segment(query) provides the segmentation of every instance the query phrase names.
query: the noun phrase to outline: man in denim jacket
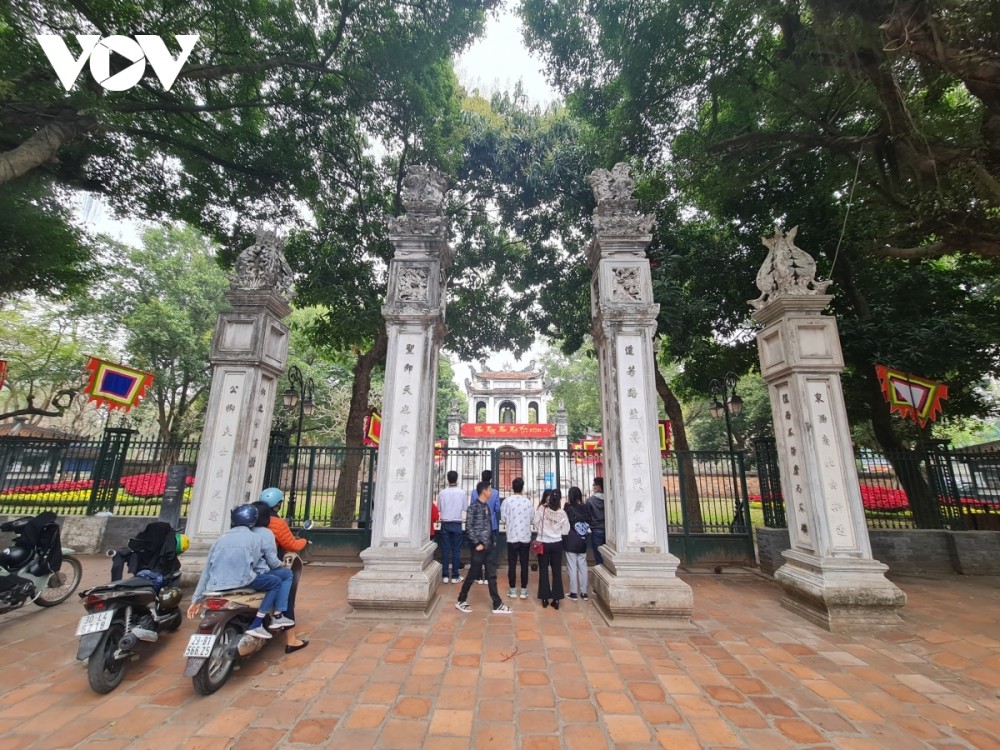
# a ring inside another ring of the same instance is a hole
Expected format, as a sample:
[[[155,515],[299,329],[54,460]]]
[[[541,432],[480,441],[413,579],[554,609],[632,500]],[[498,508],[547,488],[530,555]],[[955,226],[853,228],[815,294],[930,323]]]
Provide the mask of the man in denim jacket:
[[[473,611],[466,601],[474,579],[482,577],[486,578],[492,602],[492,610],[494,614],[508,614],[512,611],[502,601],[497,590],[496,575],[496,563],[493,554],[494,540],[492,514],[488,504],[493,489],[489,482],[480,482],[476,488],[478,500],[467,510],[465,533],[471,552],[471,562],[470,571],[461,588],[456,605],[457,610],[467,613]],[[485,574],[481,571],[485,568]]]

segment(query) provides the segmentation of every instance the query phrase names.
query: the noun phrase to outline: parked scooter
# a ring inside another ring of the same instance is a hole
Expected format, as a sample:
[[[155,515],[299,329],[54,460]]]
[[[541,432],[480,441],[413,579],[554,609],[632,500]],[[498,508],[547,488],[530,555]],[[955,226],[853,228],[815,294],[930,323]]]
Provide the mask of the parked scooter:
[[[0,552],[0,614],[16,609],[31,601],[42,607],[54,606],[68,599],[77,588],[82,577],[82,567],[73,549],[61,545],[60,531],[55,513],[47,511],[33,517],[24,517],[2,523],[0,531],[17,533],[8,548]]]
[[[100,694],[109,693],[122,682],[128,662],[139,657],[139,644],[156,642],[161,632],[174,631],[182,624],[183,617],[180,607],[182,592],[175,584],[181,574],[178,555],[187,549],[188,541],[185,535],[177,533],[168,523],[157,521],[149,524],[122,549],[107,551],[112,561],[112,582],[79,593],[88,614],[81,618],[75,635],[81,638],[76,659],[88,661],[88,678],[91,689]],[[132,577],[122,579],[126,565]]]
[[[247,588],[226,591],[207,592],[202,603],[205,608],[196,633],[191,636],[184,654],[187,659],[184,675],[192,678],[194,688],[200,695],[210,695],[222,687],[239,665],[239,660],[260,650],[267,641],[245,633],[255,617],[266,593]],[[290,568],[293,574],[293,597],[302,571],[302,560],[296,552],[286,552],[283,558],[284,566]],[[307,520],[303,528],[311,528],[312,522]],[[265,625],[271,621],[268,615]]]

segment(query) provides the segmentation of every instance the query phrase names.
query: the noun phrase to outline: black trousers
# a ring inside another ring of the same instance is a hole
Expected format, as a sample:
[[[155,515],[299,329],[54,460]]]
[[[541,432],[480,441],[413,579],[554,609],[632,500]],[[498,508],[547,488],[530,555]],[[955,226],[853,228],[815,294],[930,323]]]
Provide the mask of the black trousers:
[[[471,559],[470,571],[464,580],[458,598],[459,603],[466,601],[469,591],[475,580],[486,579],[494,610],[501,605],[502,601],[497,590],[496,575],[496,560],[490,545],[480,551],[476,551],[476,546],[470,543]]]
[[[528,581],[530,542],[508,542],[507,547],[508,569],[508,578],[509,588],[516,588],[516,569],[519,561],[521,569],[520,582],[520,588],[526,589],[528,585]]]
[[[560,600],[564,598],[564,591],[562,577],[562,562],[563,558],[562,541],[544,543],[544,552],[537,556],[539,571],[539,579],[538,598],[542,600]]]

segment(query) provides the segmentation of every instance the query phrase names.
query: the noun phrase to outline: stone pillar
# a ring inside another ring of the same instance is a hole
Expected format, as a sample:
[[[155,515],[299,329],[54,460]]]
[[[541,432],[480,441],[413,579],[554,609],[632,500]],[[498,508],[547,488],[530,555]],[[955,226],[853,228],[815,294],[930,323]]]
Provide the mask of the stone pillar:
[[[777,230],[775,237],[762,240],[771,249],[756,278],[763,296],[749,303],[756,309],[752,316],[765,327],[757,333],[761,371],[769,390],[791,547],[783,553],[786,562],[774,573],[785,592],[781,605],[830,631],[841,631],[899,624],[897,610],[905,604],[905,594],[883,576],[888,567],[873,559],[861,498],[840,378],[844,366],[836,319],[822,314],[833,297],[824,293],[831,281],[815,282],[816,265],[812,257],[794,245],[796,227],[786,235]]]
[[[453,401],[451,407],[448,418],[448,429],[447,448],[458,448],[460,435],[461,417],[457,402]]]
[[[212,380],[198,460],[195,484],[185,532],[191,537],[191,549],[184,557],[185,580],[199,576],[209,545],[230,526],[229,511],[238,505],[256,500],[262,487],[265,470],[273,407],[278,380],[285,368],[289,341],[288,328],[282,320],[290,313],[291,272],[284,258],[280,241],[273,232],[258,230],[256,243],[242,252],[236,264],[236,275],[226,296],[232,308],[219,314],[211,351]]]
[[[652,217],[637,214],[637,201],[632,198],[633,183],[627,165],[617,164],[611,172],[599,168],[588,178],[599,204],[594,217],[595,236],[586,258],[592,273],[592,332],[600,365],[607,542],[601,549],[605,564],[594,569],[595,603],[610,625],[649,628],[688,627],[693,607],[692,588],[675,576],[679,561],[668,549],[666,511],[663,491],[656,404],[653,343],[659,306],[653,303],[649,264],[644,252],[651,239]]]
[[[407,215],[390,221],[390,238],[396,249],[389,268],[387,301],[383,309],[389,339],[385,381],[381,435],[374,504],[371,546],[360,553],[365,567],[348,581],[348,600],[357,616],[424,618],[430,615],[441,578],[441,565],[432,558],[436,546],[429,540],[430,504],[433,497],[433,439],[439,354],[445,330],[444,274],[451,261],[451,251],[446,241],[447,226],[441,208],[447,188],[447,177],[428,167],[410,166],[403,183],[402,200]]]

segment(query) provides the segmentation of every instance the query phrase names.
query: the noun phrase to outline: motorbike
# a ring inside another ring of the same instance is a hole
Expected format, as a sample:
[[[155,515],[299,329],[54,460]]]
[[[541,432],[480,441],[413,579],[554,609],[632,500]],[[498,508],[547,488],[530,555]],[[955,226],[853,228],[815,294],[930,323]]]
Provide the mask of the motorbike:
[[[54,606],[68,599],[77,588],[82,578],[82,566],[73,549],[61,545],[60,531],[55,513],[47,511],[33,517],[24,517],[4,522],[0,527],[0,531],[16,534],[9,547],[0,552],[0,614],[14,610],[31,601],[42,607]]]
[[[187,659],[184,675],[192,678],[194,688],[200,695],[209,695],[220,689],[239,666],[240,659],[251,655],[262,649],[267,640],[245,634],[266,594],[247,588],[206,593],[203,603],[205,609],[195,634],[191,635],[184,655]],[[303,563],[299,553],[286,552],[282,558],[284,566],[291,569],[293,577],[292,592],[289,600],[294,601]],[[303,528],[309,529],[313,523],[307,520]],[[267,616],[265,626],[271,621]]]
[[[177,533],[168,523],[157,521],[149,524],[122,549],[107,551],[112,563],[112,583],[94,587],[79,593],[87,613],[80,619],[76,633],[80,640],[76,659],[88,661],[88,679],[91,689],[100,694],[110,693],[123,681],[128,662],[138,659],[145,645],[157,642],[161,633],[177,630],[184,619],[180,607],[182,592],[175,584],[180,576],[180,564],[177,558],[186,548],[186,537]],[[131,577],[123,578],[126,565]]]

